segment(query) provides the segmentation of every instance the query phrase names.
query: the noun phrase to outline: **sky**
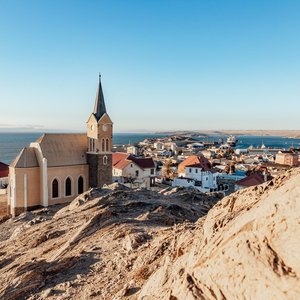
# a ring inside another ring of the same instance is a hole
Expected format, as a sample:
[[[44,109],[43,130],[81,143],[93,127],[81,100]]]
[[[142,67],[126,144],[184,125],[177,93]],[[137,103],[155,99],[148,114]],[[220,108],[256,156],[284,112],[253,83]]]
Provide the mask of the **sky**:
[[[114,132],[136,132],[149,131],[229,129],[300,129],[300,1],[296,0],[227,0],[191,0],[187,1],[165,0],[109,0],[105,1],[33,0],[0,0],[0,130],[73,131],[84,132],[87,120],[92,111],[100,72],[107,110],[114,123]]]

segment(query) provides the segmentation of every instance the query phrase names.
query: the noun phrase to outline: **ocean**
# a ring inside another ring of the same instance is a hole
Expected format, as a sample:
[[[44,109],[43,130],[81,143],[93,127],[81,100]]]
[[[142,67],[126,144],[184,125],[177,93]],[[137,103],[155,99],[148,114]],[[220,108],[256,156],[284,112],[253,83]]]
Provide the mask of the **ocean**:
[[[30,143],[35,141],[39,137],[44,133],[0,133],[0,161],[7,164],[11,163],[14,159],[19,153],[22,148],[29,145]],[[141,141],[147,138],[160,137],[166,136],[165,135],[146,133],[115,133],[113,136],[113,144],[119,144],[123,145],[128,144],[133,144]]]
[[[9,164],[15,158],[23,147],[28,146],[32,142],[42,135],[42,133],[0,133],[0,161]],[[288,149],[291,147],[300,148],[300,139],[292,139],[285,137],[261,136],[236,136],[238,140],[237,147],[235,148],[248,148],[249,146],[260,147],[263,143],[266,147],[275,148],[279,148]],[[113,143],[122,145],[129,144],[133,144],[141,141],[148,138],[162,137],[166,135],[143,133],[115,133],[113,137]],[[201,139],[207,141],[218,140],[219,137],[209,137],[205,139]]]

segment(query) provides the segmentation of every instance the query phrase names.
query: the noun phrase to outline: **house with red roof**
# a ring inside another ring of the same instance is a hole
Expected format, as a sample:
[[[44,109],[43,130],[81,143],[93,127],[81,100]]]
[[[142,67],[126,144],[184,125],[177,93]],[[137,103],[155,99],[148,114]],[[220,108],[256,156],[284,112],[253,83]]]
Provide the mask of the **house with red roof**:
[[[152,158],[138,157],[131,154],[125,153],[113,153],[112,157],[113,163],[113,181],[125,184],[132,186],[149,188],[154,185],[156,174],[156,167],[154,162]]]
[[[185,176],[186,174],[186,167],[193,165],[198,165],[202,170],[206,171],[211,170],[211,165],[208,159],[203,156],[199,156],[194,155],[187,157],[185,160],[178,165],[178,173],[179,177],[181,176]]]
[[[265,182],[272,180],[274,178],[270,175],[269,175],[265,172],[263,173],[259,172],[255,172],[245,178],[240,180],[235,183],[235,189],[236,191],[242,189],[253,186],[259,185]]]
[[[180,163],[178,167],[178,177],[173,180],[172,186],[194,187],[203,192],[210,192],[218,190],[218,185],[217,178],[219,173],[216,170],[212,169],[211,165],[208,159],[203,156],[198,156],[192,155],[194,156],[190,156]]]

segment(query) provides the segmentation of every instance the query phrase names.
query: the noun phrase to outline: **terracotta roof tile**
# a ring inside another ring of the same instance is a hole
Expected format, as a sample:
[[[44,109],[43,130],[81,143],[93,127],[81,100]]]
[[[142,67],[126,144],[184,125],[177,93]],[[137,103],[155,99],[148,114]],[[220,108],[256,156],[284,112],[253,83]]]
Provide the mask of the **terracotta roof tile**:
[[[236,185],[247,187],[259,185],[265,182],[264,177],[265,176],[261,173],[257,172],[252,174],[247,177],[236,182]],[[267,177],[267,181],[268,181],[274,178],[273,177],[269,175]]]
[[[178,168],[178,172],[181,173],[185,173],[185,167],[198,165],[197,166],[197,167],[201,167],[204,171],[207,171],[211,169],[211,165],[207,158],[206,158],[202,156],[196,156],[194,155],[187,158],[181,163],[179,164]]]
[[[114,167],[118,169],[123,169],[129,165],[130,163],[134,163],[139,167],[143,169],[151,168],[155,168],[155,166],[154,162],[152,158],[142,158],[136,157],[132,155],[125,153],[113,153],[113,167]]]

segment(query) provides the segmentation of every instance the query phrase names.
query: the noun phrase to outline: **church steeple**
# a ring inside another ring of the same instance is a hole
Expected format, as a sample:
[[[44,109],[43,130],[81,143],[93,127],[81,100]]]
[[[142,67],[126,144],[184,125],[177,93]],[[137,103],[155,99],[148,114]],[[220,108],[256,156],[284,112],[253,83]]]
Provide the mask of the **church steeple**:
[[[87,160],[89,167],[89,187],[101,187],[105,184],[112,184],[112,148],[113,142],[112,138],[113,132],[113,123],[106,111],[101,82],[101,77],[99,74],[99,81],[96,99],[94,109],[87,122]]]
[[[106,114],[106,110],[105,103],[103,93],[101,82],[101,76],[99,73],[99,81],[97,93],[95,101],[94,110],[93,112],[98,122],[105,112]]]

